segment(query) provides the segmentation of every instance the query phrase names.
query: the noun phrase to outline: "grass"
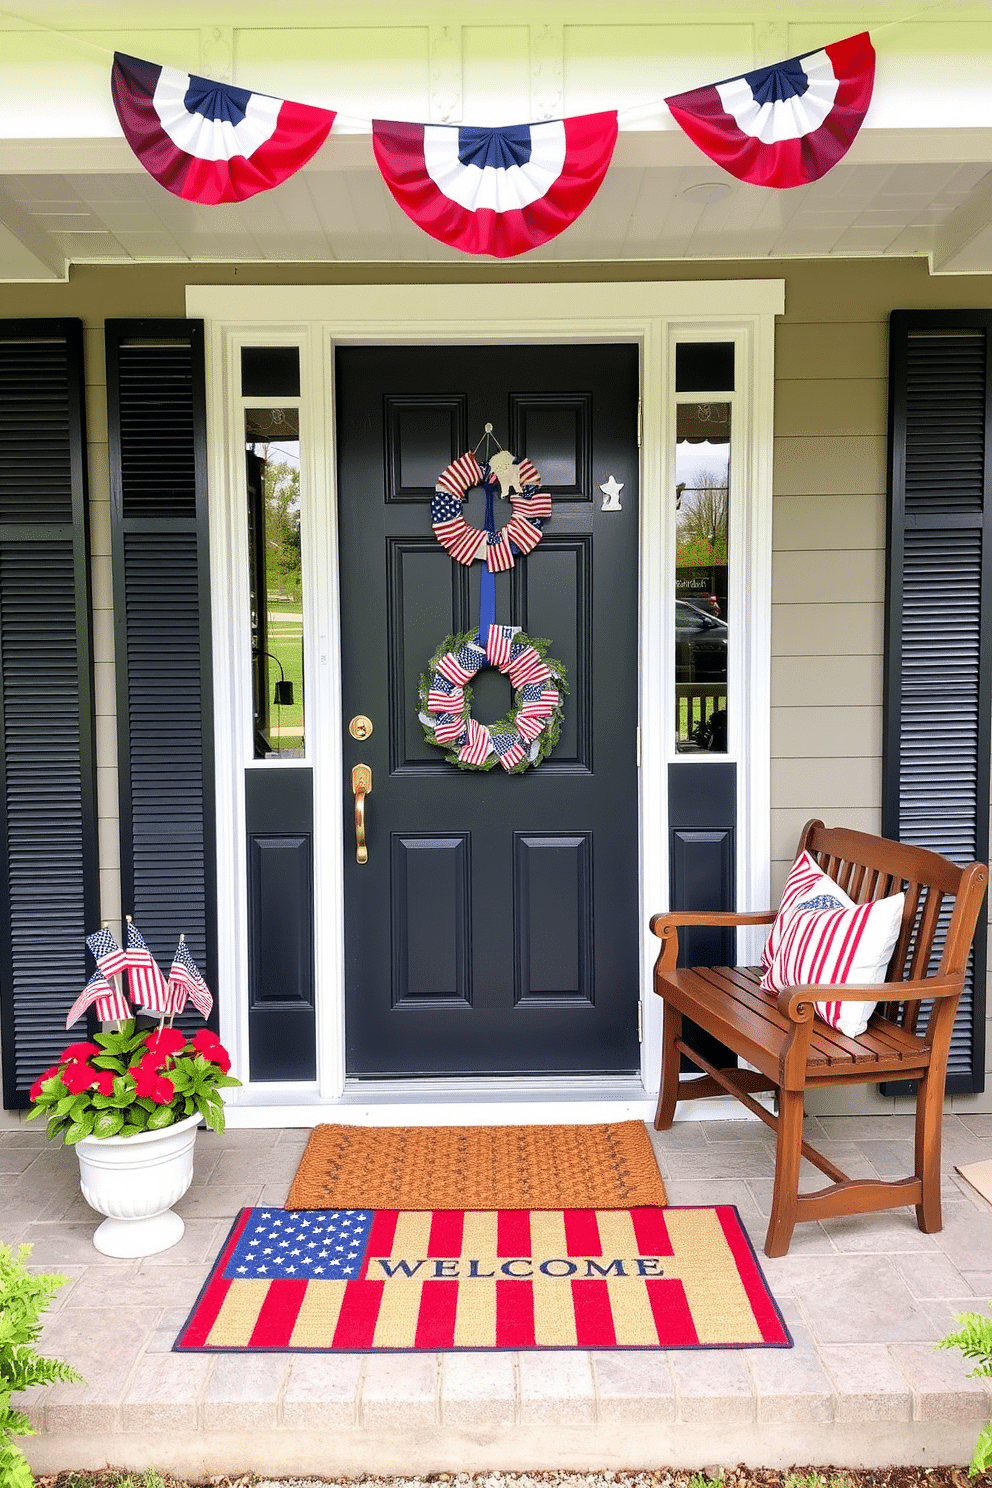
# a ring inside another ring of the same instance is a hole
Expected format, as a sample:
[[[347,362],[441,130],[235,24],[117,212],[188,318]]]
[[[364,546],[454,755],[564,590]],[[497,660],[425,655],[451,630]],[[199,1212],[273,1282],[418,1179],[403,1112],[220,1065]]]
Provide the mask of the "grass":
[[[71,1471],[58,1475],[58,1488],[98,1488],[129,1488],[167,1488],[166,1480],[153,1468],[136,1474],[111,1469],[105,1472],[95,1473]],[[38,1479],[39,1483],[50,1481],[43,1479]]]
[[[271,656],[266,659],[267,687],[270,725],[275,729],[291,731],[274,735],[272,741],[276,749],[302,748],[304,725],[302,620],[293,618],[279,618],[280,606],[270,605],[267,635],[267,649]],[[273,704],[274,686],[280,675],[279,667],[273,657],[281,664],[283,675],[293,684],[294,704],[290,707],[277,707]]]

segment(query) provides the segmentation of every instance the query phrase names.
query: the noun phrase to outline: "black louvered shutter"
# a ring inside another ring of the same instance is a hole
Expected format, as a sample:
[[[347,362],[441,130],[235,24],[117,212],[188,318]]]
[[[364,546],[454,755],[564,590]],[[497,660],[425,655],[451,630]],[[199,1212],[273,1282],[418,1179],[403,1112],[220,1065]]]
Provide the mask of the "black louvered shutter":
[[[890,466],[883,765],[883,833],[937,851],[960,863],[988,858],[990,759],[990,603],[992,433],[989,344],[992,313],[981,311],[894,312],[890,324]],[[954,1093],[984,1090],[987,908],[981,918],[952,1041],[947,1088]]]
[[[209,985],[216,983],[213,778],[203,336],[202,322],[111,320],[106,325],[114,580],[115,585],[122,901],[166,974],[181,932]]]
[[[85,934],[98,923],[98,879],[89,589],[88,585],[82,325],[78,320],[0,321],[0,816],[2,820],[0,887],[0,1008],[2,1012],[3,1096],[7,1109],[26,1106],[28,1088],[66,1045],[65,1016],[87,978]]]

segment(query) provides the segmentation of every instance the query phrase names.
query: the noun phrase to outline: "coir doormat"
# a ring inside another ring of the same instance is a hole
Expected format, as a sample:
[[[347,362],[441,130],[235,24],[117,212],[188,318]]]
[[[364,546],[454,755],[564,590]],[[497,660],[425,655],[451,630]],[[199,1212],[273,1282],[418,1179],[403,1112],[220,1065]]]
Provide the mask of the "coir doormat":
[[[637,1208],[622,1210],[374,1211],[370,1210],[292,1211],[268,1208],[242,1210],[174,1349],[184,1351],[359,1351],[691,1348],[791,1346],[791,1339],[734,1206],[707,1208]]]
[[[321,1124],[311,1134],[285,1204],[288,1209],[516,1209],[619,1208],[664,1205],[667,1198],[644,1122],[629,1121],[591,1125],[565,1125],[395,1128]]]

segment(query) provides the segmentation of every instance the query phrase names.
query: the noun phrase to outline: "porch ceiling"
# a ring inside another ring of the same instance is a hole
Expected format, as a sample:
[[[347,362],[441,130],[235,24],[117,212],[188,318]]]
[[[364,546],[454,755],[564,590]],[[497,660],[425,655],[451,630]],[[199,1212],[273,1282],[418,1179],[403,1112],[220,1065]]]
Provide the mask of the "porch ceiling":
[[[992,106],[987,86],[992,24],[987,7],[953,3],[938,6],[913,25],[894,25],[900,11],[882,3],[856,21],[832,0],[761,18],[738,0],[711,0],[686,21],[685,8],[663,0],[650,6],[550,0],[542,34],[515,0],[508,0],[494,26],[441,2],[416,15],[402,0],[377,8],[373,28],[359,7],[345,0],[329,21],[304,0],[287,0],[279,14],[246,0],[233,16],[217,6],[206,16],[182,0],[167,9],[144,0],[129,9],[125,31],[104,4],[36,0],[28,22],[0,14],[0,281],[63,279],[72,263],[466,262],[413,226],[394,203],[375,167],[367,124],[342,117],[315,160],[279,188],[239,204],[203,208],[172,197],[144,172],[120,135],[106,86],[113,47],[319,104],[395,117],[502,122],[617,106],[627,111],[612,168],[592,205],[566,232],[527,258],[560,262],[906,256],[928,256],[934,273],[992,273]],[[778,192],[740,183],[713,165],[680,132],[660,99],[670,92],[837,39],[859,27],[877,28],[878,76],[872,109],[850,153],[821,182]],[[539,111],[541,67],[557,89],[552,107]],[[45,89],[59,88],[61,108],[54,114]],[[457,94],[454,114],[440,105]]]

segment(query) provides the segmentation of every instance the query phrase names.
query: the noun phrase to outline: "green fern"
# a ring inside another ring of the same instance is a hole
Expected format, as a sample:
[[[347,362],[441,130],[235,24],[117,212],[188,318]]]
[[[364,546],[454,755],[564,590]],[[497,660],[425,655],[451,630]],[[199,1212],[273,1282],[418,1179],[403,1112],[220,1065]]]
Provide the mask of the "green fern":
[[[950,1334],[935,1344],[940,1348],[958,1348],[966,1359],[978,1361],[975,1368],[970,1371],[971,1376],[992,1377],[992,1317],[973,1313],[955,1315],[955,1320],[963,1326],[958,1331]],[[988,1422],[981,1430],[969,1469],[970,1474],[975,1475],[992,1470],[992,1422]]]
[[[25,1265],[33,1247],[21,1244],[15,1255],[10,1246],[0,1244],[0,1488],[32,1488],[33,1475],[24,1455],[11,1439],[15,1435],[33,1435],[33,1428],[26,1415],[11,1405],[11,1395],[32,1387],[62,1381],[83,1382],[77,1372],[64,1362],[39,1355],[35,1349],[42,1327],[41,1316],[55,1291],[68,1279],[60,1275],[32,1275]]]

